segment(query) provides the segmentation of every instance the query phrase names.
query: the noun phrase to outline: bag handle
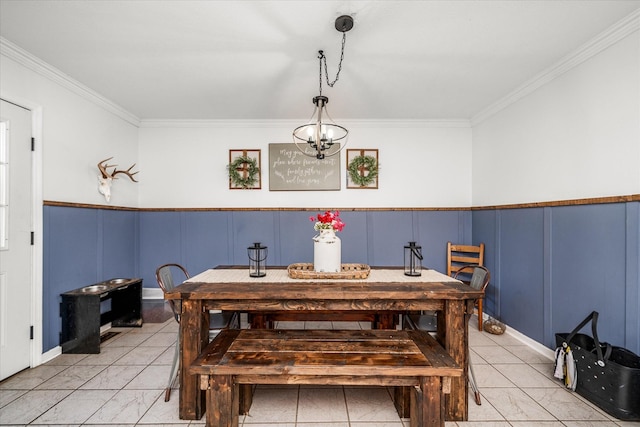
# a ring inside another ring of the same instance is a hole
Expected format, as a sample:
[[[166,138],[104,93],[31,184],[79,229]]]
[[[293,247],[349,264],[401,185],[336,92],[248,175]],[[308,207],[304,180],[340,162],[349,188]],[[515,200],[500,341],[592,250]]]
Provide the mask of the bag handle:
[[[607,358],[603,357],[601,346],[598,338],[597,329],[598,311],[592,311],[568,336],[563,345],[565,349],[577,333],[590,321],[592,325],[592,334],[595,344],[595,348],[597,355],[598,359],[598,363],[601,367],[605,366],[605,360],[609,357],[611,353],[611,348],[607,343],[606,357]]]

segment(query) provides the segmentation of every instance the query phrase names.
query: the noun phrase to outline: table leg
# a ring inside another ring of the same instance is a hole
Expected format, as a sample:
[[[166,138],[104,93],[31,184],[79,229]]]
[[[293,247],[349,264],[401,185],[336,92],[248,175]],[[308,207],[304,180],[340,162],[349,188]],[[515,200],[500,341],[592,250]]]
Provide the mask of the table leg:
[[[191,364],[195,360],[202,350],[208,344],[209,322],[209,311],[204,309],[201,300],[187,300],[182,300],[182,310],[180,322],[181,334],[179,405],[179,419],[200,420],[205,411],[205,393],[199,387],[198,375],[190,374],[188,370]]]
[[[464,369],[461,377],[453,377],[451,385],[451,393],[445,397],[445,418],[449,421],[466,421],[468,418],[468,397],[467,386],[468,364],[467,358],[468,334],[468,325],[466,319],[466,301],[462,300],[446,300],[443,312],[438,319],[438,339],[455,361]]]
[[[239,387],[239,413],[244,415],[249,413],[252,404],[253,396],[253,385],[249,384],[241,384]],[[274,322],[270,321],[267,313],[261,312],[249,312],[250,329],[273,329],[274,325]]]
[[[401,418],[410,418],[411,416],[410,410],[411,406],[411,394],[413,391],[413,387],[403,386],[395,386],[393,392],[394,392],[393,399],[396,410],[398,414]]]
[[[269,325],[268,317],[266,313],[261,312],[257,313],[251,313],[251,311],[248,315],[250,320],[250,325],[251,329],[271,329],[273,325]]]
[[[376,318],[374,326],[375,329],[396,329],[397,319],[398,315],[394,313],[383,313],[376,314]]]
[[[399,386],[395,386],[393,389],[393,401],[398,415],[402,418],[410,418],[411,394],[413,391],[413,387]],[[380,313],[376,315],[376,320],[374,324],[374,329],[396,329],[396,325],[398,325],[400,316],[398,313],[388,312],[390,313]]]
[[[242,415],[247,415],[249,412],[252,405],[253,395],[253,390],[254,386],[251,384],[239,384],[238,386],[239,394],[239,398],[238,413]]]

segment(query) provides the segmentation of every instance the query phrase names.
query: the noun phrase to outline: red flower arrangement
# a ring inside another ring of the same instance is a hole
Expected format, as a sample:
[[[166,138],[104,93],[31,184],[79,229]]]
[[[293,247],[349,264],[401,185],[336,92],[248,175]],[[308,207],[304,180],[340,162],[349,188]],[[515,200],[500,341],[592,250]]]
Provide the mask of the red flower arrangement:
[[[332,229],[336,231],[342,231],[345,225],[342,221],[339,216],[339,211],[332,212],[328,210],[323,214],[318,214],[317,217],[311,216],[309,221],[315,222],[314,227],[315,230],[318,231],[325,229]]]

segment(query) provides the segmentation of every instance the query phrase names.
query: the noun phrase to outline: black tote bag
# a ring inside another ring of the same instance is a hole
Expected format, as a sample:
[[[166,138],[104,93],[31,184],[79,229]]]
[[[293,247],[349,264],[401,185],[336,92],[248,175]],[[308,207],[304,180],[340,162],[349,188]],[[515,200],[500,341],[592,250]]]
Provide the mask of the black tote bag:
[[[613,346],[605,342],[600,342],[597,333],[597,326],[598,312],[593,311],[570,333],[555,333],[556,345],[561,348],[564,343],[571,347],[577,367],[577,381],[576,392],[609,414],[619,419],[629,421],[640,421],[640,357],[625,348]],[[592,336],[578,333],[590,320],[592,324]]]

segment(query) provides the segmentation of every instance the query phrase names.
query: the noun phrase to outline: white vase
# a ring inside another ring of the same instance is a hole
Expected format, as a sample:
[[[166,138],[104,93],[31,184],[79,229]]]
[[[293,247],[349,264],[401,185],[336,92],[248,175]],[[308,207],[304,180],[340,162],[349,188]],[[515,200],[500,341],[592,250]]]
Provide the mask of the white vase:
[[[314,271],[319,272],[341,272],[341,241],[339,237],[337,237],[333,229],[319,229],[319,234],[313,237],[314,243]]]

